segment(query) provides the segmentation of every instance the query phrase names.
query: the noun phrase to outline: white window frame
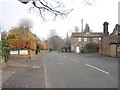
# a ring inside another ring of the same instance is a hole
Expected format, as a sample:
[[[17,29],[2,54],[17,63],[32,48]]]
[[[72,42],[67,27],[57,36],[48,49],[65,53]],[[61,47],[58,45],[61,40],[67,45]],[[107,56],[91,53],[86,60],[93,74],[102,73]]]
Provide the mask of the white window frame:
[[[87,39],[85,36],[84,41],[88,41],[88,37]]]
[[[82,38],[80,37],[79,36],[78,41],[82,41]]]

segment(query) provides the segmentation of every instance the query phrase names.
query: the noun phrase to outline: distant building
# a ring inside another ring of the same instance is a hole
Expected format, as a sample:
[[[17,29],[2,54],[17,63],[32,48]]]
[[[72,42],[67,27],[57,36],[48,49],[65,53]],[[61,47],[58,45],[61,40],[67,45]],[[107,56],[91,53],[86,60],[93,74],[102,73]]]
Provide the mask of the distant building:
[[[120,25],[116,24],[116,25],[112,33],[110,34],[109,35],[108,28],[109,23],[108,22],[104,22],[103,27],[103,37],[100,43],[100,50],[99,50],[101,55],[105,55],[113,57],[120,57]]]
[[[100,44],[99,43],[99,42],[101,39],[103,35],[103,33],[101,32],[91,32],[91,31],[88,24],[87,23],[84,30],[81,31],[83,32],[73,33],[72,32],[71,39],[71,51],[73,52],[80,53],[80,49],[81,51],[87,43],[92,42]]]

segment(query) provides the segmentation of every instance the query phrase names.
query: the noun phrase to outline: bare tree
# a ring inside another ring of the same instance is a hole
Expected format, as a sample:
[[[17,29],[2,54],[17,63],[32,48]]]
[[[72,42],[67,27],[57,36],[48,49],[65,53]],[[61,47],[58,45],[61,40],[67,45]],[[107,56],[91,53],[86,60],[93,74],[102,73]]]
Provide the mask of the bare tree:
[[[60,51],[62,46],[63,46],[64,42],[62,38],[59,36],[58,35],[56,31],[54,30],[50,30],[49,34],[50,32],[50,34],[47,40],[50,45],[51,45],[52,49],[53,50]]]
[[[55,16],[54,20],[57,16],[65,16],[69,14],[73,9],[66,9],[65,5],[61,2],[59,1],[61,0],[17,0],[25,4],[29,2],[30,2],[32,6],[31,5],[30,11],[34,9],[40,10],[39,11],[39,12],[43,20],[44,19],[45,21],[45,17],[47,11],[48,12],[54,15]],[[96,1],[94,0],[81,0],[84,1],[85,4],[90,5],[94,5],[92,4]]]
[[[95,2],[95,0],[83,0],[85,5],[93,6]]]
[[[49,44],[53,47],[51,48],[56,51],[60,51],[64,43],[63,39],[59,36],[53,36],[49,38],[48,40]]]
[[[78,33],[79,29],[79,27],[77,26],[75,26],[75,32]]]
[[[49,37],[58,36],[57,32],[55,31],[57,30],[52,29],[54,30],[50,30],[49,33],[50,33]]]
[[[33,26],[33,23],[30,19],[24,18],[20,20],[18,24],[19,29],[20,28],[23,28],[27,30],[31,30]]]

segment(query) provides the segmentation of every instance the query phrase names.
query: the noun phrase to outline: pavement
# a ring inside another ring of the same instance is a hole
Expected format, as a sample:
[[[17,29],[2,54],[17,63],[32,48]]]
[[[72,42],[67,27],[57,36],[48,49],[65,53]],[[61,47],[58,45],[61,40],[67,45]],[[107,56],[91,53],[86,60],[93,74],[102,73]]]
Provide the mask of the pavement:
[[[44,78],[45,79],[44,75],[45,77],[44,72],[44,67],[43,58],[42,60],[43,56],[40,53],[39,54],[35,56],[35,58],[27,60],[9,60],[6,68],[2,69],[2,88],[43,88],[45,87],[44,80],[45,82]]]

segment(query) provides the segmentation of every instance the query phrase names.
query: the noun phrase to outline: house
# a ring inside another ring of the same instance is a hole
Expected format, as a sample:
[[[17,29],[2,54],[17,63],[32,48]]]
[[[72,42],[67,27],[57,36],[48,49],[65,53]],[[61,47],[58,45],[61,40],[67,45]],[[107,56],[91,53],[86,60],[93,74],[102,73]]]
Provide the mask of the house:
[[[109,35],[108,28],[109,23],[108,22],[104,22],[103,27],[104,28],[103,31],[103,38],[101,40],[100,44],[100,48],[99,52],[101,55],[105,55],[113,57],[120,57],[120,25],[116,24],[116,25],[112,33],[110,34]]]
[[[88,24],[87,23],[84,30],[81,31],[83,32],[80,32],[72,33],[71,38],[71,52],[73,52],[80,53],[80,52],[84,47],[87,43],[92,42],[99,44],[99,42],[101,39],[103,35],[103,33],[101,32],[91,32],[91,31]]]

